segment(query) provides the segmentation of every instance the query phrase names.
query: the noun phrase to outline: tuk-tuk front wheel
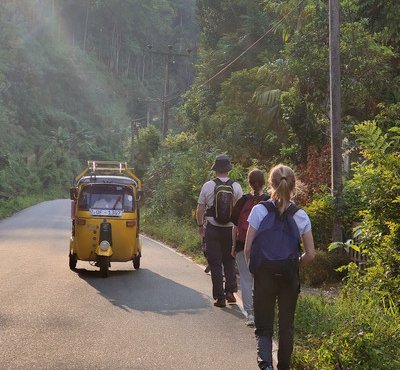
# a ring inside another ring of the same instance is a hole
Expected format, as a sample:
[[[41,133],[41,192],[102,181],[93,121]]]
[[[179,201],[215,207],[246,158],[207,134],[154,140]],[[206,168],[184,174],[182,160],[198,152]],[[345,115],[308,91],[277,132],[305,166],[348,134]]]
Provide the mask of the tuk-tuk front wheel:
[[[140,267],[140,260],[141,256],[140,254],[136,256],[133,259],[133,265],[134,269],[139,269]]]
[[[69,257],[69,266],[71,270],[74,270],[76,268],[77,262],[77,256],[74,254],[70,252]]]
[[[108,277],[109,275],[109,268],[110,264],[109,257],[107,256],[97,256],[97,265],[99,266],[100,270],[100,275],[104,278]]]

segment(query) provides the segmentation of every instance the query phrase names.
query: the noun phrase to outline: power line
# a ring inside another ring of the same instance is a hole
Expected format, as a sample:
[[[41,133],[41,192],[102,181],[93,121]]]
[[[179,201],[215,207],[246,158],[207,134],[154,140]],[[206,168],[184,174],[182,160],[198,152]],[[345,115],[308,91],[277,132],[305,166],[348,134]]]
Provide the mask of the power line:
[[[232,65],[250,50],[256,45],[264,38],[270,33],[275,30],[281,24],[298,8],[307,0],[302,0],[294,7],[284,16],[269,29],[258,39],[246,49],[238,56],[230,62],[223,68],[215,74],[210,78],[200,85],[198,87],[199,89],[210,82],[222,73]],[[173,100],[181,96],[181,94],[187,90],[183,90],[183,91],[177,94],[173,97],[170,97],[167,101]],[[151,98],[149,99],[159,100],[159,98]],[[153,53],[164,54],[162,53],[153,51]],[[182,53],[180,56],[184,56]]]
[[[265,37],[271,32],[276,30],[276,28],[284,22],[296,9],[300,7],[300,5],[306,1],[307,0],[301,0],[298,4],[277,22],[267,31],[259,38],[254,42],[246,49],[234,59],[230,62],[223,68],[222,69],[200,85],[196,88],[200,88],[212,81],[214,78],[218,77],[221,73],[225,71],[233,64],[237,61],[250,50],[255,46]],[[183,93],[188,90],[184,90],[179,93],[179,96]],[[173,98],[168,99],[173,101]]]
[[[246,49],[238,56],[230,62],[223,68],[218,72],[199,86],[199,88],[200,88],[212,81],[214,79],[222,73],[232,65],[244,55],[257,44],[271,32],[273,31],[297,9],[306,0],[302,0],[293,8],[274,25],[267,31],[258,39]]]

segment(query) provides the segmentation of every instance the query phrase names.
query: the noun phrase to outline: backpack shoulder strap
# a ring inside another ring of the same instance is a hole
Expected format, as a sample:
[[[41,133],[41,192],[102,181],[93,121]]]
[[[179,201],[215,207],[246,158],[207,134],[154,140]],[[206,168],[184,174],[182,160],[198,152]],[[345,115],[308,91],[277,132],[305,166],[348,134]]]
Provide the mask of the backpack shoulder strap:
[[[296,212],[300,210],[302,208],[297,207],[294,203],[290,203],[290,204],[286,211],[285,212],[290,215],[293,216]],[[276,211],[276,208],[273,202],[269,201],[263,201],[258,204],[260,204],[264,205],[266,209],[270,212]]]
[[[289,207],[287,208],[286,212],[293,217],[295,213],[301,209],[302,208],[297,207],[294,203],[290,203]]]
[[[276,210],[276,208],[273,202],[269,201],[263,201],[258,204],[261,204],[266,208],[268,212],[275,212]]]
[[[270,198],[268,194],[263,193],[259,195],[253,195],[255,205],[256,204],[258,204],[264,201],[266,201]]]
[[[265,193],[264,193],[262,194],[261,195],[261,201],[267,201],[269,198],[270,200],[270,198],[269,194]]]
[[[218,178],[217,178],[213,179],[213,180],[216,185],[217,186],[223,184],[223,182]]]
[[[245,197],[246,201],[250,199],[254,198],[254,195],[250,193],[246,193],[248,194],[242,195]]]
[[[232,187],[233,183],[234,182],[230,179],[229,179],[225,182],[224,182],[218,178],[213,179],[214,183],[215,181],[216,186],[223,185],[227,185]]]
[[[237,207],[241,209],[244,205],[245,205],[248,200],[252,198],[252,194],[248,193],[247,194],[243,194],[241,198],[239,199],[235,205],[235,208],[237,204]]]

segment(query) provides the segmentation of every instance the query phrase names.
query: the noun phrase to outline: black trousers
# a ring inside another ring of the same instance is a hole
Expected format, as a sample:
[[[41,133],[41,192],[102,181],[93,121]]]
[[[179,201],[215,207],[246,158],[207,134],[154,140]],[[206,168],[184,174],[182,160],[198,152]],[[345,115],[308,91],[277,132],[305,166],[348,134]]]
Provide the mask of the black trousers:
[[[297,300],[300,288],[297,260],[286,261],[273,261],[263,264],[254,275],[254,292],[253,296],[254,300],[255,325],[256,329],[258,364],[261,369],[268,365],[272,365],[272,343],[274,319],[276,301],[278,304],[279,339],[278,360],[278,370],[290,370],[290,361],[293,349],[293,328],[294,318]]]
[[[231,254],[232,242],[232,227],[219,227],[208,223],[205,232],[206,254],[211,273],[212,283],[212,291],[214,299],[225,299],[225,292],[230,292],[232,293],[237,291],[237,284],[234,263],[234,259]],[[225,283],[225,288],[223,282],[223,277],[222,268],[224,269]]]

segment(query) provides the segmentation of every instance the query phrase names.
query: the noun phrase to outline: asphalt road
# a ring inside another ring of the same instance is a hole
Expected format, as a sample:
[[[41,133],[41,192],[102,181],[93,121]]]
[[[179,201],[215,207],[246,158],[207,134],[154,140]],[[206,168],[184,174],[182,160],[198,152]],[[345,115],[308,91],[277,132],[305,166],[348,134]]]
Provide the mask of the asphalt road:
[[[57,200],[38,204],[0,222],[0,369],[186,369],[228,369],[257,370],[254,331],[244,325],[244,318],[237,305],[222,309],[213,307],[210,276],[190,260],[151,240],[143,237],[143,254],[140,270],[134,270],[131,262],[112,264],[109,279],[99,277],[97,270],[86,262],[78,261],[76,273],[68,268],[68,255],[70,228],[69,200]]]

